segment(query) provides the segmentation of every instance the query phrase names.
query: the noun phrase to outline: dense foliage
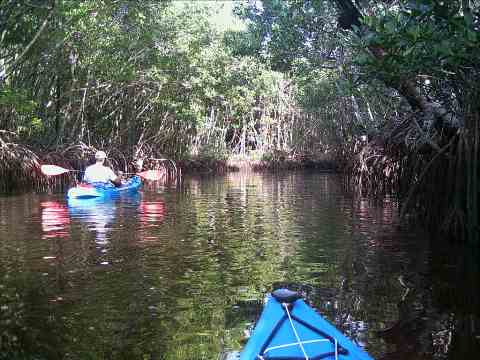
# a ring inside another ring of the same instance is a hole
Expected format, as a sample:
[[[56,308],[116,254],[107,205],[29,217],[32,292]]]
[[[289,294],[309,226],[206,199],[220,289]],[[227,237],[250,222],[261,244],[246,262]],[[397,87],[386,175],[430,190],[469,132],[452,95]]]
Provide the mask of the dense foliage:
[[[330,138],[343,149],[338,154],[346,155],[345,166],[359,190],[374,193],[395,190],[403,200],[403,213],[417,211],[431,229],[441,229],[455,237],[478,238],[478,153],[478,131],[479,109],[478,105],[479,57],[479,1],[458,1],[440,2],[431,0],[365,1],[338,0],[332,1],[271,1],[253,2],[237,8],[238,14],[250,21],[250,41],[257,41],[257,46],[243,47],[253,49],[274,68],[291,74],[299,89],[297,96],[304,110],[316,115],[310,128],[330,129]]]
[[[475,0],[440,2],[431,0],[363,1],[339,0],[282,1],[274,0],[237,2],[235,11],[246,23],[246,28],[218,29],[211,20],[219,5],[206,2],[55,0],[41,2],[5,0],[0,7],[1,26],[0,51],[0,150],[3,188],[8,188],[14,178],[28,177],[41,161],[30,151],[34,150],[43,159],[68,161],[73,166],[82,167],[95,148],[103,148],[125,168],[138,157],[154,160],[163,158],[186,159],[197,156],[209,159],[225,159],[235,153],[273,160],[295,157],[304,159],[321,154],[332,154],[362,192],[383,193],[394,190],[404,199],[404,211],[419,210],[433,227],[439,215],[444,221],[444,228],[454,233],[461,228],[464,235],[475,236],[478,222],[478,114],[479,2]],[[432,213],[427,204],[434,200],[441,213]],[[439,180],[432,175],[444,171],[452,175]],[[440,199],[435,195],[439,192],[446,195]]]
[[[156,1],[65,1],[36,4],[29,2],[9,1],[2,3],[1,14],[6,21],[2,31],[2,47],[0,58],[2,70],[0,127],[4,139],[14,136],[16,142],[32,145],[37,148],[58,149],[73,144],[107,148],[113,152],[117,149],[133,152],[129,157],[145,153],[152,156],[164,155],[178,159],[197,153],[218,157],[225,156],[228,140],[230,146],[244,152],[246,140],[256,134],[251,120],[254,106],[273,107],[281,94],[282,76],[267,69],[256,59],[235,57],[223,40],[223,33],[215,28],[209,20],[216,8],[203,4]]]

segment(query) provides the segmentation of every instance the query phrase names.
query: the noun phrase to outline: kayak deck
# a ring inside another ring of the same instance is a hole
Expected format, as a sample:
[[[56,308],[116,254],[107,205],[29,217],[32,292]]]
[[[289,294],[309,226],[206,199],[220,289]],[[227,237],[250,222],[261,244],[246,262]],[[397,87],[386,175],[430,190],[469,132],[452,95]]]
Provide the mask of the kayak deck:
[[[241,354],[240,360],[306,360],[325,359],[329,360],[340,359],[373,360],[370,356],[317,313],[300,298],[297,293],[284,289],[275,290],[269,297],[261,316],[247,344]]]
[[[67,193],[67,198],[72,199],[72,198],[79,199],[86,199],[106,197],[113,196],[126,192],[135,191],[141,186],[141,179],[137,176],[133,176],[132,178],[128,179],[125,183],[118,187],[117,187],[110,183],[106,184],[102,183],[90,184],[81,184],[69,189]]]

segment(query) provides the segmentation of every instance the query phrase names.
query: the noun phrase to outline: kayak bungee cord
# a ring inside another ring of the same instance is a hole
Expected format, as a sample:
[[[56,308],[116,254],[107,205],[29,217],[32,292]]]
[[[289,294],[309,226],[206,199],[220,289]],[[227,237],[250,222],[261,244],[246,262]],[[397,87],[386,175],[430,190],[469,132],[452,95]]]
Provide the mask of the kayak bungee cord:
[[[273,292],[272,297],[269,303],[273,304],[271,301],[276,301],[283,314],[271,327],[272,329],[268,337],[259,344],[259,350],[251,360],[278,360],[282,359],[297,360],[317,360],[329,358],[339,360],[339,355],[350,356],[350,352],[343,346],[341,346],[336,336],[330,335],[316,326],[302,319],[293,313],[296,308],[297,301],[300,297],[297,293],[282,289]],[[279,345],[269,346],[280,329],[288,318],[289,324],[288,328],[294,335],[293,342],[280,343]],[[330,343],[334,349],[321,353],[308,355],[304,345],[309,345],[324,342]],[[270,355],[275,350],[279,350],[293,347],[300,348],[302,354],[286,356],[282,355]],[[308,340],[301,340],[300,334],[303,328],[297,328],[294,323],[295,322],[316,334],[318,337]],[[300,307],[304,306],[302,302],[300,302]]]
[[[308,356],[304,348],[301,340],[297,332],[292,319],[290,313],[288,309],[288,304],[286,303],[282,303],[282,305],[285,309],[287,315],[289,319],[289,321],[295,336],[302,351],[305,357],[305,360],[309,360]]]
[[[291,343],[279,345],[267,348],[264,352],[264,354],[268,352],[268,351],[272,351],[278,349],[296,346],[300,345],[299,344],[298,342],[293,342],[295,343]],[[316,339],[314,340],[307,340],[300,342],[303,344],[308,344],[324,342],[329,342],[329,340],[327,339]],[[259,355],[262,359],[265,359]]]
[[[293,343],[279,345],[266,348],[263,353],[265,355],[267,352],[282,348],[294,346],[299,346],[304,354],[305,360],[310,360],[303,345],[308,344],[324,342],[331,342],[331,339],[322,339],[308,340],[302,341],[300,338],[293,322],[293,320],[288,308],[289,304],[287,303],[282,303],[282,305],[285,309],[287,315],[292,329],[297,340],[297,342]],[[334,355],[336,360],[338,360],[338,342],[336,338],[333,338],[334,342],[335,351]],[[259,360],[267,360],[261,355],[257,355]]]

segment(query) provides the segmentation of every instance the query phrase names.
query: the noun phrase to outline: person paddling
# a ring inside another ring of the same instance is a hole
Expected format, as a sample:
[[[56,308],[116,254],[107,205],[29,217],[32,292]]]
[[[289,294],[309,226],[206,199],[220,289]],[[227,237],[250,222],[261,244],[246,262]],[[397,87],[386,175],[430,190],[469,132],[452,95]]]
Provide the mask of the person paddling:
[[[120,177],[116,175],[110,167],[104,166],[105,158],[106,160],[106,153],[102,151],[96,151],[95,157],[96,163],[87,167],[83,178],[84,182],[89,183],[112,183],[116,186],[121,186],[122,182]]]

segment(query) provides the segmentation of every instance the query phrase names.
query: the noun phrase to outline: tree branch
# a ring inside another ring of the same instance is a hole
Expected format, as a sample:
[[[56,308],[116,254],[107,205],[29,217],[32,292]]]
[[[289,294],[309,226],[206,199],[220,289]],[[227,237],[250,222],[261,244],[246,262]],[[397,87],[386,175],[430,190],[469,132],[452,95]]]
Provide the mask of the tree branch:
[[[19,64],[23,58],[28,52],[37,40],[46,27],[54,11],[54,6],[52,6],[44,21],[35,35],[23,51],[14,62],[11,66],[10,71],[11,74],[13,71]]]
[[[396,82],[385,84],[397,90],[408,102],[413,109],[418,109],[428,114],[433,114],[434,120],[441,120],[443,124],[448,124],[448,126],[458,128],[460,124],[459,120],[452,115],[440,104],[434,101],[430,101],[424,96],[420,92],[413,81],[409,79],[401,79]],[[352,0],[334,0],[337,6],[340,11],[340,15],[338,21],[341,28],[353,30],[354,25],[360,28],[361,24],[360,20],[361,16],[361,13],[353,3]],[[383,48],[376,46],[369,46],[368,49],[376,58],[381,59],[387,56]]]

